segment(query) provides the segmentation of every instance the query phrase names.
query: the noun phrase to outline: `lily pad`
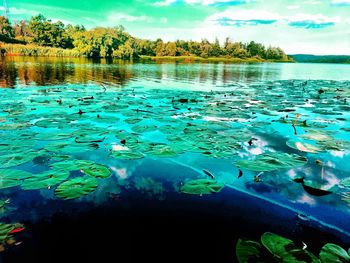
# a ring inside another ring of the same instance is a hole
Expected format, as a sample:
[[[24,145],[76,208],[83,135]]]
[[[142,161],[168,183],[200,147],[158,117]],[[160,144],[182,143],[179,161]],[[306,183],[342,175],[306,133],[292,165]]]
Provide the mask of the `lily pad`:
[[[224,184],[212,179],[197,179],[195,180],[189,181],[184,184],[180,189],[182,193],[199,195],[206,194],[210,194],[217,193],[221,191],[225,185]]]
[[[91,192],[95,190],[98,185],[98,183],[97,179],[90,177],[77,177],[75,178],[67,181],[61,184],[57,187],[55,192],[57,197],[65,199],[74,199],[79,198],[90,193]]]
[[[83,172],[88,175],[98,178],[108,178],[112,174],[111,170],[107,167],[103,165],[97,164],[90,164],[92,165],[82,166],[82,168]]]
[[[3,168],[7,168],[20,165],[28,162],[32,161],[32,159],[36,157],[37,153],[32,151],[29,152],[15,153],[14,153],[0,156],[0,167]]]
[[[260,243],[253,241],[245,239],[239,239],[236,245],[236,255],[239,262],[239,263],[256,262],[256,263],[263,262],[261,259],[261,251],[262,247]]]
[[[294,154],[280,153],[276,152],[272,153],[263,154],[256,156],[255,159],[249,160],[240,160],[235,163],[235,165],[241,168],[244,168],[248,170],[255,171],[271,171],[279,169],[285,169],[302,166],[307,163],[307,158]]]
[[[139,152],[131,151],[121,150],[123,151],[113,151],[111,154],[112,157],[118,159],[129,160],[145,158],[143,154]]]
[[[33,190],[45,188],[50,188],[50,187],[60,183],[68,178],[70,174],[68,172],[60,170],[51,170],[43,173],[37,174],[36,174],[31,177],[24,180],[21,186],[22,190]]]
[[[350,257],[348,253],[341,247],[335,244],[329,243],[325,245],[324,245],[321,250],[320,253],[320,261],[323,263],[336,262],[345,263],[350,262]]]
[[[318,263],[318,258],[311,253],[295,245],[293,241],[278,235],[269,232],[265,232],[261,237],[261,241],[265,248],[274,256],[278,258],[283,262]]]
[[[322,151],[323,150],[319,147],[311,144],[298,141],[294,141],[290,140],[286,142],[287,146],[288,146],[291,148],[304,152],[313,153],[317,153]]]
[[[82,160],[72,159],[68,159],[66,160],[65,160],[52,164],[51,167],[57,170],[68,171],[77,171],[85,169],[83,168],[87,169],[95,164],[93,162],[89,160]]]
[[[12,169],[7,169],[5,170],[0,170],[0,189],[2,189],[17,186],[21,185],[23,179],[29,178],[33,175],[29,173],[24,171]]]
[[[0,223],[0,244],[4,243],[4,242],[9,236],[10,232],[14,229],[15,229],[15,225],[11,224]]]

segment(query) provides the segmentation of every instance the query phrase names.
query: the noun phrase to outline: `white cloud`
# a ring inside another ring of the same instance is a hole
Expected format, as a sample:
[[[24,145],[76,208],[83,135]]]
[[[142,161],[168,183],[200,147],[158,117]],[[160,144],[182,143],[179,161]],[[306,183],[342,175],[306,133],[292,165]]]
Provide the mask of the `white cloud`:
[[[236,11],[226,10],[226,11],[214,14],[208,17],[206,20],[207,23],[223,25],[239,25],[237,26],[244,25],[270,24],[282,19],[280,15],[266,11],[254,10],[240,10]]]
[[[285,7],[288,9],[291,10],[299,9],[300,7],[300,5],[290,5]]]
[[[349,6],[350,6],[350,0],[332,0],[332,5],[337,5],[344,6],[342,5]]]
[[[8,13],[11,15],[31,15],[31,16],[39,14],[39,12],[37,11],[25,9],[18,8],[14,7],[10,7],[9,9],[8,7]],[[4,6],[0,6],[0,11],[4,11],[5,10]]]
[[[154,3],[153,5],[158,6],[168,6],[176,2],[176,0],[167,0],[163,1],[159,1]]]
[[[164,23],[162,24],[168,23],[168,19],[165,17],[161,17],[160,19],[160,23]]]
[[[250,0],[166,0],[162,1],[159,1],[154,3],[153,5],[158,6],[168,6],[173,4],[177,2],[181,2],[187,4],[199,4],[207,6],[211,5],[228,4],[234,5],[248,3],[252,1]]]
[[[286,20],[288,20],[288,22],[307,21],[312,21],[315,23],[337,23],[341,20],[340,19],[339,17],[329,17],[319,14],[315,15],[307,14],[302,14],[301,13],[294,15],[285,17]]]
[[[129,22],[152,22],[152,18],[147,16],[141,15],[143,16],[134,16],[122,13],[111,13],[107,18],[110,23],[114,23]]]

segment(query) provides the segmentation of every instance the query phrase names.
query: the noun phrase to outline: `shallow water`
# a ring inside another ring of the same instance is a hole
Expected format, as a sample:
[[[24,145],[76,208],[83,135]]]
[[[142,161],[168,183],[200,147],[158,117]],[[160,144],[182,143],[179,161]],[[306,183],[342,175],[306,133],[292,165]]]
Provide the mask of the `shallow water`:
[[[228,258],[234,261],[234,245],[238,237],[259,237],[263,232],[270,231],[306,242],[313,250],[318,251],[323,242],[335,241],[349,245],[350,235],[349,215],[350,183],[346,180],[350,174],[350,78],[350,66],[325,64],[262,64],[246,65],[214,64],[151,64],[98,61],[79,59],[55,59],[14,57],[3,59],[0,66],[1,101],[0,126],[1,141],[0,146],[0,199],[10,200],[1,213],[2,223],[23,222],[30,227],[18,238],[27,241],[8,253],[7,260],[20,254],[27,255],[26,242],[34,240],[42,245],[35,229],[45,220],[54,220],[58,213],[72,218],[81,213],[91,213],[95,216],[113,207],[114,217],[119,218],[119,213],[128,215],[129,228],[134,224],[142,224],[134,218],[152,217],[156,222],[165,214],[179,219],[186,230],[201,234],[193,223],[201,218],[223,220],[226,231],[233,237],[216,237],[217,227],[210,236],[217,238],[216,242],[222,246],[232,245],[232,251],[221,249],[221,262]],[[186,191],[186,184],[197,179],[209,179],[224,188],[217,193],[210,194]],[[87,172],[95,164],[99,164],[97,172]],[[304,185],[292,181],[304,177]],[[203,170],[209,171],[216,179],[211,179]],[[53,226],[61,230],[62,225],[55,222]],[[34,250],[42,247],[28,246]]]

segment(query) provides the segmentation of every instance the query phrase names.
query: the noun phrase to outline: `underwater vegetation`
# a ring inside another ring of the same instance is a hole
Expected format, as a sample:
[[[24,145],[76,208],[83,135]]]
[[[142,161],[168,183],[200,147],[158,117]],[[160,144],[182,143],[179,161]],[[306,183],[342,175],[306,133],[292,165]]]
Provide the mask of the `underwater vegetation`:
[[[236,245],[236,252],[237,258],[240,263],[255,262],[299,262],[314,263],[319,262],[323,263],[334,262],[350,262],[350,256],[348,252],[338,245],[332,243],[328,243],[323,246],[319,254],[319,258],[307,250],[307,244],[303,243],[300,245],[295,244],[292,240],[286,238],[270,232],[266,232],[261,237],[260,242],[247,239],[239,239]]]

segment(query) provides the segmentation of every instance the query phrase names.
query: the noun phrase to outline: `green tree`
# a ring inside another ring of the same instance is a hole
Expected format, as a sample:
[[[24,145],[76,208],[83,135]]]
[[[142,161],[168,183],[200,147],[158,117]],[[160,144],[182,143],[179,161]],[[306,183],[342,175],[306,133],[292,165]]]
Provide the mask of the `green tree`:
[[[252,57],[257,56],[262,57],[260,58],[265,58],[266,54],[265,48],[262,44],[251,41],[247,46],[247,51]]]
[[[5,16],[0,16],[0,34],[6,37],[11,38],[15,37],[15,33],[14,30],[11,25],[8,19],[9,18],[3,17]]]
[[[220,45],[220,43],[217,37],[214,42],[211,46],[210,52],[209,55],[211,57],[220,57],[222,55],[222,51]]]
[[[20,20],[19,22],[15,22],[13,28],[15,32],[15,36],[18,37],[30,37],[31,35],[31,33],[29,29],[28,22],[27,20]]]

